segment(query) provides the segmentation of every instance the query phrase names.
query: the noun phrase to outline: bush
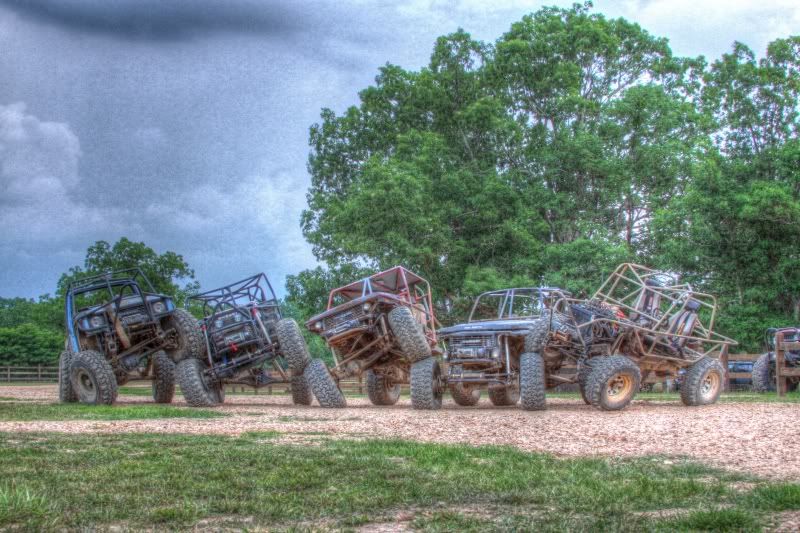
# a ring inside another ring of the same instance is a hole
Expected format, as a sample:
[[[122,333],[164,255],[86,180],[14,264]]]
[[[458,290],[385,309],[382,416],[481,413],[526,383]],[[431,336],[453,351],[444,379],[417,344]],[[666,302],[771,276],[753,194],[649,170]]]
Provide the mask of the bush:
[[[10,327],[0,327],[0,365],[19,366],[46,365],[57,365],[58,357],[64,345],[64,336],[61,332],[28,323]]]

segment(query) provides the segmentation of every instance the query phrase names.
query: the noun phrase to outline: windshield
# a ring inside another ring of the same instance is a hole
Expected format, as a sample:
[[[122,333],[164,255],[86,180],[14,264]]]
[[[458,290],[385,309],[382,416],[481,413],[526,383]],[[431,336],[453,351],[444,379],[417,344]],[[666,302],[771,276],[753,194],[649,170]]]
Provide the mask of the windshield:
[[[537,288],[523,288],[484,293],[477,298],[470,316],[470,322],[475,321],[505,319],[520,319],[540,316],[547,305],[548,294]]]

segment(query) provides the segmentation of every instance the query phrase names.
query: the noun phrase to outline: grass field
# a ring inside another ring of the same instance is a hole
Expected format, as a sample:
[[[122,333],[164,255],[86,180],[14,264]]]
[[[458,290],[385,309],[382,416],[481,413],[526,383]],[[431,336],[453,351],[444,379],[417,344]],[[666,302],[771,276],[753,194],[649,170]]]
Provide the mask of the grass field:
[[[547,531],[594,529],[626,531],[691,529],[752,530],[769,523],[775,512],[800,508],[800,485],[763,482],[688,462],[657,457],[634,460],[596,459],[558,459],[547,455],[526,453],[510,448],[437,445],[394,441],[319,441],[315,447],[276,443],[276,432],[229,437],[135,434],[80,436],[53,434],[0,435],[0,480],[0,528],[51,529],[118,526],[123,528],[266,527],[281,529],[350,528],[370,522],[393,521],[400,512],[415,529],[434,531],[503,531],[509,529]]]

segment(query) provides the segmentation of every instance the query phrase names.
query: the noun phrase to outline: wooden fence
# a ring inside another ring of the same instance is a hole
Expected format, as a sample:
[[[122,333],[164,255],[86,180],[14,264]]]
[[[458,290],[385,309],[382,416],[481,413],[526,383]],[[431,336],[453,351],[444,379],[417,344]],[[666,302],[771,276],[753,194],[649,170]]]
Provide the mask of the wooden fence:
[[[26,382],[45,383],[56,383],[58,378],[58,366],[44,366],[0,366],[0,383]],[[366,394],[366,382],[360,378],[352,378],[340,381],[340,386],[345,394]],[[728,369],[728,362],[746,361],[751,362],[756,360],[760,354],[727,354],[722,360],[724,368]],[[285,393],[289,386],[280,384],[255,391],[259,394]],[[734,389],[738,387],[730,384],[730,380],[751,378],[750,372],[728,372],[728,388]],[[231,385],[226,388],[231,391],[238,390],[253,390],[250,388],[237,385]],[[658,379],[653,378],[646,380],[650,384],[660,383]],[[564,374],[574,373],[574,369],[564,368]],[[403,391],[407,392],[408,385],[403,385]]]

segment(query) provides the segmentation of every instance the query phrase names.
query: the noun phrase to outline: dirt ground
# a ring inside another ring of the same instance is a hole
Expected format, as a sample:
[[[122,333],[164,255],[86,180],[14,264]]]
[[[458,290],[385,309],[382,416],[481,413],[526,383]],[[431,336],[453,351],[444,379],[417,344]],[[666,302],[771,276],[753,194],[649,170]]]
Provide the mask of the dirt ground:
[[[576,399],[548,399],[548,411],[526,412],[516,408],[496,408],[484,397],[476,408],[460,407],[447,399],[441,411],[429,412],[412,410],[408,398],[391,407],[373,407],[366,398],[348,398],[348,408],[340,410],[292,406],[290,398],[281,396],[229,396],[224,406],[217,409],[231,416],[211,419],[164,419],[108,421],[56,421],[0,422],[0,432],[45,431],[80,433],[161,432],[234,435],[254,431],[278,431],[282,441],[312,443],[322,437],[349,439],[372,438],[394,438],[443,443],[492,444],[510,445],[526,451],[548,452],[561,456],[638,456],[655,454],[676,457],[685,456],[710,464],[772,478],[800,480],[800,404],[766,403],[721,403],[711,406],[688,408],[677,402],[636,401],[622,412],[600,412]],[[47,402],[56,401],[56,388],[49,386],[0,387],[0,396]],[[119,404],[150,402],[148,396],[120,396]],[[183,405],[179,395],[174,404]]]

